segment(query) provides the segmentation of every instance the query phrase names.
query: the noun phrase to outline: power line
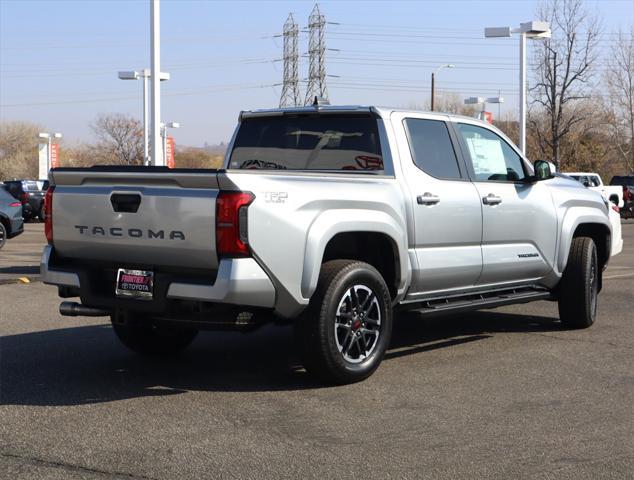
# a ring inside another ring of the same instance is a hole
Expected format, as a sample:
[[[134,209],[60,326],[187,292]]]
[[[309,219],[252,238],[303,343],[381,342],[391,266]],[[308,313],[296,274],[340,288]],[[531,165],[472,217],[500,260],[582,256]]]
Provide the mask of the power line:
[[[249,85],[241,84],[213,85],[196,90],[177,92],[163,93],[162,96],[169,97],[192,96],[209,94],[235,90],[262,89],[277,86],[277,83],[270,83],[266,84],[253,84]],[[130,100],[138,100],[138,96],[120,96],[118,97],[107,97],[84,99],[54,101],[5,104],[1,104],[0,108],[22,107],[35,106],[58,105],[96,103],[104,102]]]

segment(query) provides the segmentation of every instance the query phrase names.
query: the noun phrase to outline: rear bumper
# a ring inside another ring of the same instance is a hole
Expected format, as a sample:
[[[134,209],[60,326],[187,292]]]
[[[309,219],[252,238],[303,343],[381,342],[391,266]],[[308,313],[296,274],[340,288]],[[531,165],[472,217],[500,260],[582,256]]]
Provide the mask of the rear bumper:
[[[157,303],[163,304],[171,300],[182,300],[195,301],[267,308],[273,308],[275,301],[275,289],[270,279],[254,259],[250,258],[221,259],[215,282],[207,284],[199,282],[173,281],[154,293],[158,296],[162,294],[163,298],[157,298]],[[92,306],[96,302],[85,301],[95,293],[87,290],[88,286],[82,283],[82,277],[86,276],[80,271],[74,271],[68,268],[57,268],[52,262],[54,251],[53,246],[47,245],[42,254],[40,269],[42,281],[47,284],[70,288],[80,292],[84,303]],[[101,287],[102,290],[113,292],[111,298],[98,300],[94,306],[130,306],[131,300],[114,298],[114,283],[111,289]],[[133,301],[138,306],[144,306],[143,302]],[[149,307],[153,302],[147,302]]]

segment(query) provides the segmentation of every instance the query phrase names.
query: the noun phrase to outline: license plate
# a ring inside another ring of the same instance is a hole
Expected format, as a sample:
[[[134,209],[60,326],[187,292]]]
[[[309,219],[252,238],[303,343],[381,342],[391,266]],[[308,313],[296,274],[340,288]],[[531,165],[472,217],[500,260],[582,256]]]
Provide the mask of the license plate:
[[[120,268],[118,272],[115,292],[117,296],[122,297],[134,298],[146,300],[151,300],[153,296],[153,272],[151,271],[125,269]]]

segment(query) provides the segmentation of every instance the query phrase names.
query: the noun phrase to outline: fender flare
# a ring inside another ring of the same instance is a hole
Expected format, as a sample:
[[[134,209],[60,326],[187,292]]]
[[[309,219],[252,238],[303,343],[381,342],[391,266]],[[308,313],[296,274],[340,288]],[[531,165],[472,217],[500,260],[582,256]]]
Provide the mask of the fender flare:
[[[405,226],[399,224],[393,217],[382,211],[358,209],[338,209],[325,211],[312,222],[306,237],[306,242],[301,285],[301,290],[303,298],[310,298],[316,289],[324,253],[328,242],[338,234],[354,232],[366,232],[379,233],[388,236],[396,247],[398,257],[400,276],[398,280],[397,299],[401,298],[404,294],[411,281],[411,272],[405,232]]]
[[[557,250],[557,256],[556,265],[559,273],[563,273],[566,266],[571,245],[574,234],[578,227],[585,224],[601,225],[606,228],[609,233],[611,241],[612,228],[608,218],[600,214],[594,208],[573,207],[567,210],[561,225],[561,235]],[[610,246],[608,244],[608,255],[609,257]],[[578,212],[578,210],[583,210],[583,212]]]

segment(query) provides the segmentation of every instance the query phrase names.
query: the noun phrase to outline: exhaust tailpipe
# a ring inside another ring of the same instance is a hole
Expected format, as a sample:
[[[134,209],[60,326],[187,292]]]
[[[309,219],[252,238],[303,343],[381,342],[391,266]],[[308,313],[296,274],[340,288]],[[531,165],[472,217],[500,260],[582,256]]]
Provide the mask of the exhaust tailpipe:
[[[84,316],[95,317],[108,316],[112,313],[110,310],[85,306],[79,303],[75,302],[62,302],[59,307],[59,311],[61,315],[66,316]]]

